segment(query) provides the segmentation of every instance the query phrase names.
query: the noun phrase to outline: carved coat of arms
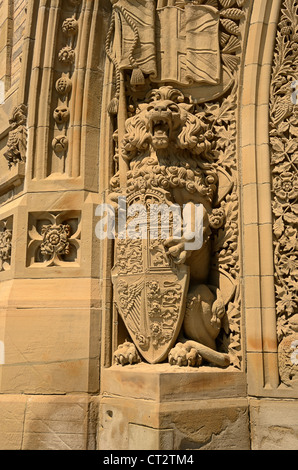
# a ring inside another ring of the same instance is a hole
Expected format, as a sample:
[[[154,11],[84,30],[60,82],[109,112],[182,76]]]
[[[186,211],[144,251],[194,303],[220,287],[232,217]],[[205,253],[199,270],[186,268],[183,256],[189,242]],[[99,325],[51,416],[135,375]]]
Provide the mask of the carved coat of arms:
[[[160,232],[161,227],[153,227],[148,224],[149,216],[149,211],[145,211],[143,215],[143,229],[139,227],[142,238],[133,239],[128,237],[123,239],[117,238],[116,243],[116,263],[112,271],[116,307],[122,318],[141,355],[150,363],[160,362],[166,358],[169,350],[174,344],[180,331],[184,316],[189,279],[189,268],[184,265],[179,266],[175,265],[166,254],[165,248],[160,239],[151,237],[156,228]],[[128,199],[128,204],[142,203],[144,208],[148,206],[149,201],[154,204],[166,204],[165,191],[157,188],[143,193],[137,193]]]

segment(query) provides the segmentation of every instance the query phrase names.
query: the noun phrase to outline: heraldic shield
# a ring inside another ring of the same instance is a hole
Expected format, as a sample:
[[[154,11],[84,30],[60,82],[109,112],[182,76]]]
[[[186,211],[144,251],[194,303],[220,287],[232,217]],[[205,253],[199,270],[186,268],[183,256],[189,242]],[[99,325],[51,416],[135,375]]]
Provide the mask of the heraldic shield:
[[[173,227],[173,216],[171,219],[171,204],[167,200],[164,190],[156,188],[143,193],[139,192],[127,197],[127,211],[126,238],[117,237],[115,241],[115,263],[112,273],[112,280],[114,288],[114,300],[118,312],[121,316],[130,335],[141,356],[148,362],[153,364],[163,361],[167,356],[169,351],[174,345],[182,326],[185,311],[186,299],[189,283],[189,268],[184,265],[176,265],[167,255],[163,243],[162,225],[165,228],[165,220],[168,216],[170,234]],[[142,235],[141,239],[130,237],[129,229],[133,224],[137,224]],[[132,208],[137,209],[138,214],[137,218],[131,218]],[[154,216],[152,207],[162,209]]]

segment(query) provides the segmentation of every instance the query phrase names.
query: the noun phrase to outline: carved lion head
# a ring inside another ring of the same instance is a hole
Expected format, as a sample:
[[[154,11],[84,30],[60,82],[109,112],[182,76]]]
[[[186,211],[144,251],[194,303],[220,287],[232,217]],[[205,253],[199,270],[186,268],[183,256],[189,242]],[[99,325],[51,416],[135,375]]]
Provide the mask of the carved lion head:
[[[146,150],[151,146],[155,151],[164,150],[171,146],[181,149],[186,149],[197,155],[199,155],[206,150],[206,139],[204,135],[206,130],[206,126],[199,117],[191,113],[192,105],[185,102],[185,97],[180,91],[169,86],[163,86],[158,89],[152,90],[146,98],[146,102],[140,105],[135,115],[126,121],[126,132],[123,143],[125,153],[128,159],[131,159],[137,152]]]

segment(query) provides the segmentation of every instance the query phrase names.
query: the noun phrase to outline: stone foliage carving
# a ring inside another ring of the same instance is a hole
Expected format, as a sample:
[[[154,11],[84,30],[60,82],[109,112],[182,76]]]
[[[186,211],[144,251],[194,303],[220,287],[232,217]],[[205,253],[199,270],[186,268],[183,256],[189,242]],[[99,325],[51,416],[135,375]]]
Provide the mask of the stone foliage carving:
[[[58,94],[58,103],[53,112],[53,117],[57,127],[63,133],[59,135],[56,135],[52,141],[52,147],[54,151],[59,157],[64,156],[65,158],[69,145],[69,141],[67,135],[67,130],[70,117],[69,99],[72,88],[72,82],[70,78],[75,61],[75,51],[76,39],[79,29],[79,23],[76,17],[77,12],[76,11],[82,2],[75,0],[69,3],[75,10],[73,16],[65,19],[62,24],[61,29],[68,42],[58,53],[58,58],[59,62],[69,69],[56,81],[55,87]]]
[[[75,53],[71,46],[64,46],[59,52],[58,57],[60,62],[67,64],[73,64],[75,60]]]
[[[11,261],[12,239],[12,218],[0,221],[0,273],[9,269],[10,267]]]
[[[281,380],[288,385],[293,384],[293,378],[298,376],[298,367],[297,362],[290,362],[293,354],[292,346],[298,338],[297,284],[298,266],[297,256],[298,246],[297,236],[298,194],[298,139],[298,106],[296,88],[296,82],[298,75],[298,8],[297,1],[285,0],[283,4],[278,30],[271,85],[270,118],[271,128],[270,132],[273,198],[272,203],[274,227],[274,251],[277,329]]]
[[[30,214],[29,225],[28,262],[28,266],[38,266],[42,265],[46,267],[55,266],[65,266],[69,263],[73,264],[78,262],[78,257],[80,246],[80,217],[78,213],[65,212],[58,214],[54,213],[36,214]]]
[[[64,76],[59,78],[56,83],[56,89],[59,94],[63,96],[69,94],[72,88],[72,83],[70,79],[68,77]]]
[[[62,27],[62,32],[68,36],[73,36],[77,34],[78,32],[78,23],[76,19],[74,18],[68,18],[63,22]]]
[[[27,121],[27,106],[22,104],[14,108],[11,119],[9,121],[11,128],[9,133],[7,145],[7,149],[4,154],[5,158],[7,159],[9,168],[18,163],[19,162],[26,162],[27,136],[27,129],[26,125]]]
[[[215,2],[158,2],[156,7],[154,2],[138,5],[128,0],[117,0],[114,4],[111,26],[106,45],[107,53],[115,68],[116,94],[109,111],[117,112],[118,127],[114,135],[116,172],[111,181],[111,201],[117,202],[119,196],[125,196],[129,207],[136,203],[148,208],[152,204],[162,204],[167,207],[202,204],[204,217],[203,246],[195,250],[186,250],[186,239],[170,236],[166,239],[146,237],[146,241],[117,238],[115,264],[112,273],[116,309],[122,317],[133,343],[127,342],[116,351],[114,360],[122,365],[139,361],[139,355],[152,364],[168,359],[171,364],[196,367],[206,362],[223,368],[230,364],[241,368],[240,295],[239,286],[238,217],[238,197],[236,145],[237,62],[241,45],[239,24],[243,18],[242,1],[230,0]],[[169,46],[166,40],[169,26],[167,19],[169,15],[179,25],[186,24],[176,55],[183,57],[174,70],[164,57]],[[118,20],[122,24],[122,50],[113,54],[112,39]],[[124,131],[120,134],[123,119],[117,102],[122,100],[120,85],[121,74],[125,84],[126,113]],[[157,38],[154,54],[149,47],[152,30]],[[191,15],[201,26],[193,35]],[[121,181],[123,169],[122,160],[126,165],[125,186]],[[208,36],[203,27],[208,18],[210,28]],[[147,216],[141,213],[139,222],[141,227]],[[192,55],[188,48],[190,43],[196,45]],[[148,29],[140,28],[141,19]],[[196,71],[192,66],[193,62],[199,67]],[[206,47],[207,36],[212,39]]]
[[[294,333],[283,338],[279,345],[278,351],[279,363],[279,371],[281,380],[285,385],[290,386],[297,386],[298,382],[298,324],[296,318],[296,323],[291,322],[291,328]]]

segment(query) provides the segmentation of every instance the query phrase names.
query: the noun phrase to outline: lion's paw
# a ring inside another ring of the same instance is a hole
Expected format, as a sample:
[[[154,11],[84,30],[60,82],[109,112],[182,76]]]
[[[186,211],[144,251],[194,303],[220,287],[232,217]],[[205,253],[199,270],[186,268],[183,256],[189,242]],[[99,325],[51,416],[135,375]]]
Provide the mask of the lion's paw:
[[[119,346],[117,350],[114,353],[114,360],[116,364],[119,364],[123,366],[127,364],[131,365],[140,362],[140,357],[134,344],[127,341],[126,342]]]
[[[181,367],[184,366],[199,367],[202,363],[203,360],[202,357],[195,348],[189,347],[185,344],[181,343],[177,343],[175,347],[170,351],[168,358],[170,365],[177,365]]]

